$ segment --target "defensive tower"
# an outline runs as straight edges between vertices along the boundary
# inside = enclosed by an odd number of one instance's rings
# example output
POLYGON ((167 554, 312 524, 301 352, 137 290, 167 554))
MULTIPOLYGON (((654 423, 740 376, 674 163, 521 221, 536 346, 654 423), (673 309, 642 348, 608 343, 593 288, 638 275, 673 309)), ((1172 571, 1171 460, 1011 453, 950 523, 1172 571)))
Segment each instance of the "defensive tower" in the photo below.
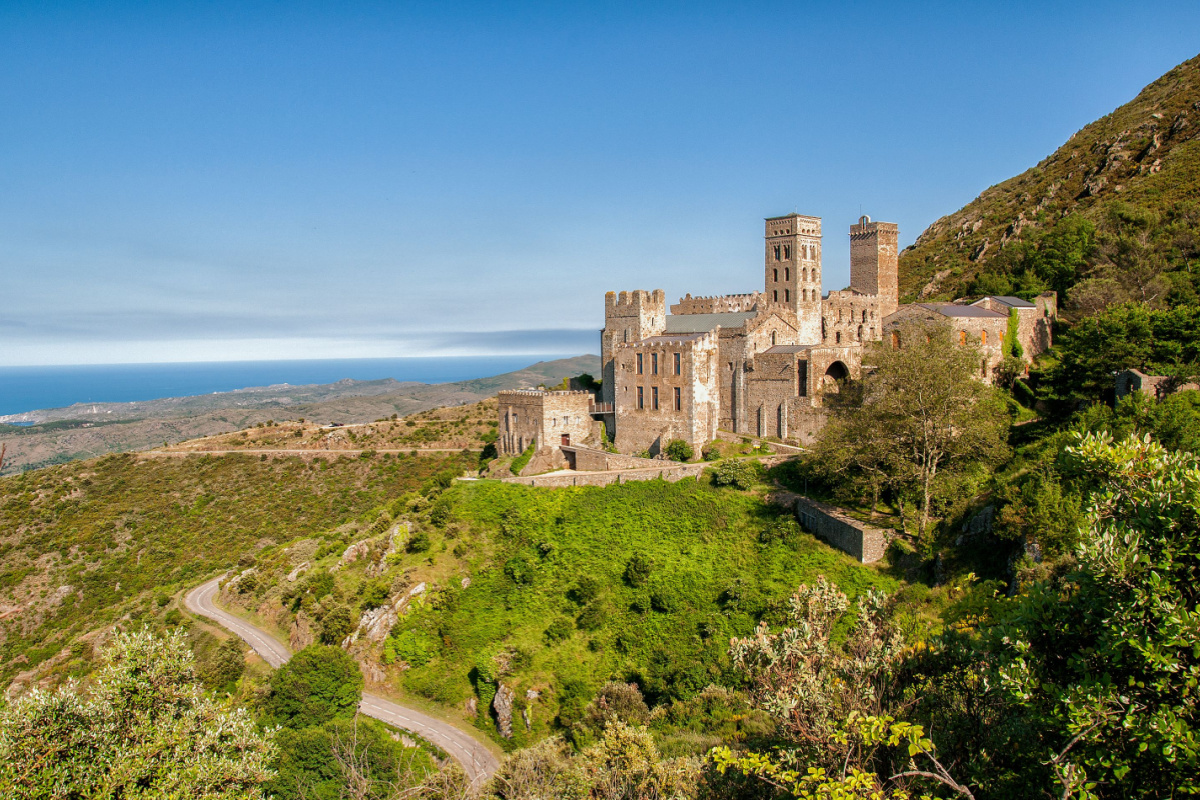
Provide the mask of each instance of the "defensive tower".
POLYGON ((616 348, 619 344, 639 341, 650 336, 662 334, 666 326, 666 304, 664 290, 658 289, 651 292, 640 290, 616 292, 607 292, 605 296, 605 327, 602 332, 601 352, 602 370, 602 402, 613 403, 615 396, 615 384, 614 361, 616 348))
POLYGON ((879 319, 884 318, 898 309, 898 225, 894 223, 874 222, 866 215, 850 227, 851 288, 864 294, 877 295, 879 299, 879 319))

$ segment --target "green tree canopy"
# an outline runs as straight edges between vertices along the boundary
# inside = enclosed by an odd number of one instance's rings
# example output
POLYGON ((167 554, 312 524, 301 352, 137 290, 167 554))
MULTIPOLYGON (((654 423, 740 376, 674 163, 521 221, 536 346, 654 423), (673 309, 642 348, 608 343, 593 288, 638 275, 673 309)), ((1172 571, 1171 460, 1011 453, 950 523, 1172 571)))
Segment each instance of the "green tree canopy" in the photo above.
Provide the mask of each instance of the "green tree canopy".
POLYGON ((138 633, 118 633, 104 655, 106 664, 87 686, 71 682, 52 694, 35 689, 0 712, 0 796, 8 798, 84 798, 120 800, 182 798, 219 800, 263 797, 261 786, 274 775, 268 766, 276 755, 272 732, 260 732, 244 709, 230 710, 207 695, 196 680, 193 659, 180 630, 161 638, 144 630, 138 633))
POLYGON ((264 709, 267 718, 286 727, 299 728, 322 724, 332 719, 353 717, 360 701, 364 680, 354 659, 337 646, 311 645, 298 653, 289 661, 271 675, 270 692, 265 700, 264 709))

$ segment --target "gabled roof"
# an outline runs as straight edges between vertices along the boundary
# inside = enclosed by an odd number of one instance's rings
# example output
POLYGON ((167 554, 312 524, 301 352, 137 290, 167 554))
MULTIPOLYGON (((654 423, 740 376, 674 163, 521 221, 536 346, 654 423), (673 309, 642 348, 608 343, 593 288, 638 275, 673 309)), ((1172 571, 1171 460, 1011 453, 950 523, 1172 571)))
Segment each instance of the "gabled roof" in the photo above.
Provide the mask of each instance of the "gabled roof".
POLYGON ((1036 308, 1035 304, 1020 298, 1012 296, 988 296, 976 301, 971 305, 976 305, 988 299, 996 301, 1012 308, 1036 308))
POLYGON ((916 305, 950 318, 1006 318, 1005 314, 979 306, 969 305, 962 305, 951 303, 921 303, 916 305))
POLYGON ((718 326, 725 328, 740 328, 750 319, 757 315, 757 311, 749 312, 732 312, 701 314, 674 314, 666 317, 665 334, 695 333, 709 331, 718 326))

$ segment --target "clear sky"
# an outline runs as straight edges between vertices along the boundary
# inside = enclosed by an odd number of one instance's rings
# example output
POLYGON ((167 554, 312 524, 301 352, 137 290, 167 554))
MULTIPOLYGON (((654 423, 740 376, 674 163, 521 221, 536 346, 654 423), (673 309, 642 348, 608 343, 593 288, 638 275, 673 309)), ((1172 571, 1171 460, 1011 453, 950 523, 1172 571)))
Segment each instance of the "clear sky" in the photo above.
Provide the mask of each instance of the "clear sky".
POLYGON ((326 3, 0 2, 0 365, 503 353, 597 352, 605 290, 664 288, 669 297, 753 290, 760 287, 762 218, 797 211, 824 217, 825 290, 848 283, 848 227, 861 213, 900 224, 902 244, 991 185, 1037 163, 1080 127, 1133 97, 1141 87, 1200 50, 1200 2, 699 3, 326 3))

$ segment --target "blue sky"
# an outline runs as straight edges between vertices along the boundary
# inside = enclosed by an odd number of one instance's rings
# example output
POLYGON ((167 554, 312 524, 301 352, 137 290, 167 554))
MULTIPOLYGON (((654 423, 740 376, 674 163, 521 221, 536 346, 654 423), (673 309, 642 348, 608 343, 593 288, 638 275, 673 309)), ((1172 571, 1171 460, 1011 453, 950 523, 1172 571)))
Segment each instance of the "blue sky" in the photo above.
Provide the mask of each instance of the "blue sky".
POLYGON ((1200 50, 1200 3, 698 3, 26 3, 0 2, 0 365, 596 351, 605 290, 665 288, 668 297, 754 290, 761 280, 761 218, 795 210, 824 217, 826 290, 848 282, 846 230, 861 212, 900 224, 902 245, 988 187, 1038 162, 1080 127, 1133 97, 1141 87, 1200 50))

